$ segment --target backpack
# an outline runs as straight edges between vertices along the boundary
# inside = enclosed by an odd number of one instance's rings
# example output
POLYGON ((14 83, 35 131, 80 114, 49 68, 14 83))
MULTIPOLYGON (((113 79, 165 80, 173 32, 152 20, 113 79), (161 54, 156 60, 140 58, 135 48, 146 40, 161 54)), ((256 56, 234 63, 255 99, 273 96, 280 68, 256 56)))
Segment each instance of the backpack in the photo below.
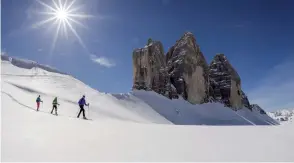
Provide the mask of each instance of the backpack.
POLYGON ((85 103, 85 99, 83 98, 81 98, 78 103, 80 105, 84 105, 85 103))
POLYGON ((54 98, 53 102, 52 103, 53 105, 58 104, 57 99, 58 98, 54 98))

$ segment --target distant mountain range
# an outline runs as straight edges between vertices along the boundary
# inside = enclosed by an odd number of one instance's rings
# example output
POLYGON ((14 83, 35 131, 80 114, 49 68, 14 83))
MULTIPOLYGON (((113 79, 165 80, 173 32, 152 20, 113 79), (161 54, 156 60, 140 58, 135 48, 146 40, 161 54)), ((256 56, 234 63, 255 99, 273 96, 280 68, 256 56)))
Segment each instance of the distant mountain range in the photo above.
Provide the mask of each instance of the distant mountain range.
POLYGON ((267 112, 268 115, 274 119, 282 123, 285 122, 293 121, 294 117, 294 108, 292 109, 283 109, 272 112, 267 112))

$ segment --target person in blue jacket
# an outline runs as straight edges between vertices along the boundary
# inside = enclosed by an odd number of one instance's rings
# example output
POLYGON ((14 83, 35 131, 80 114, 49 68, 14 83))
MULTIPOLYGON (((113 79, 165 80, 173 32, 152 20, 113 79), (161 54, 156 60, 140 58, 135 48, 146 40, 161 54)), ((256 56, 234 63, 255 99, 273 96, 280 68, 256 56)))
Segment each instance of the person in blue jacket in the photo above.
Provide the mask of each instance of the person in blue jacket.
POLYGON ((89 106, 89 104, 86 104, 85 95, 83 95, 83 97, 79 100, 78 105, 79 103, 80 110, 78 116, 77 117, 78 119, 81 113, 82 111, 83 113, 83 119, 87 119, 85 115, 85 112, 84 105, 89 106))
POLYGON ((44 103, 43 102, 40 97, 40 95, 39 95, 36 100, 37 106, 37 112, 38 110, 39 112, 40 102, 44 103))

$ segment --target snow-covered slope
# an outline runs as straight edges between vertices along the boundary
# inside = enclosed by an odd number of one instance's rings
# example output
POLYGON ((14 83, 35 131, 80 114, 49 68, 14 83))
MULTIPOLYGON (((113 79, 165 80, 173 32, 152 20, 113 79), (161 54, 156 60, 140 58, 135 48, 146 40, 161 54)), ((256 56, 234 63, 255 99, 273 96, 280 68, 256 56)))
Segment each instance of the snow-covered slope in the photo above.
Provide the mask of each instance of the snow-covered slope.
POLYGON ((248 109, 243 109, 237 112, 235 112, 228 108, 223 107, 222 104, 214 103, 199 105, 192 105, 184 100, 170 100, 160 95, 153 92, 136 91, 126 94, 105 94, 91 88, 80 81, 68 75, 50 72, 37 67, 30 69, 21 68, 14 65, 7 61, 2 61, 1 71, 2 83, 2 92, 10 95, 23 104, 27 105, 34 110, 35 106, 35 98, 39 93, 45 101, 41 110, 49 112, 51 108, 51 102, 56 95, 59 99, 61 104, 59 111, 60 115, 71 116, 75 116, 78 110, 77 103, 78 99, 85 93, 87 101, 91 104, 89 115, 91 119, 108 120, 121 120, 131 122, 148 123, 173 124, 184 124, 189 125, 193 124, 204 125, 266 125, 278 124, 275 121, 265 115, 249 111, 248 109))
MULTIPOLYGON (((110 94, 101 93, 89 87, 83 83, 71 77, 71 76, 48 72, 42 69, 36 68, 30 70, 19 68, 7 62, 2 62, 1 68, 2 86, 2 93, 9 95, 14 98, 17 102, 29 106, 27 107, 35 111, 35 100, 38 94, 40 95, 44 102, 41 107, 41 111, 47 112, 51 111, 51 104, 55 96, 57 96, 61 105, 58 110, 59 114, 65 116, 71 116, 75 117, 79 109, 77 105, 77 102, 84 93, 88 102, 90 102, 90 109, 89 118, 103 120, 119 120, 135 122, 149 123, 154 122, 167 124, 171 122, 165 119, 152 109, 145 109, 144 111, 140 105, 129 107, 122 106, 120 101, 115 98, 110 94), (137 111, 141 110, 141 112, 137 111)), ((132 97, 133 100, 138 101, 135 97, 132 97)))
POLYGON ((277 123, 267 116, 245 109, 235 112, 218 104, 192 105, 183 100, 169 100, 153 92, 136 91, 128 94, 105 94, 91 88, 80 81, 68 75, 50 72, 38 68, 26 69, 17 67, 6 61, 1 61, 1 96, 2 128, 1 132, 2 140, 2 161, 293 161, 294 157, 292 154, 294 143, 293 125, 273 126, 269 125, 277 123), (91 107, 86 109, 87 115, 93 121, 87 121, 76 118, 78 110, 77 101, 84 93, 91 107), (50 115, 51 103, 55 96, 58 96, 60 105, 58 111, 60 116, 50 115), (41 106, 40 112, 35 112, 35 100, 39 93, 44 102, 41 106), (171 124, 226 125, 228 126, 177 126, 171 124), (266 125, 268 126, 251 126, 253 125, 266 125), (230 126, 232 125, 244 125, 242 126, 230 126))

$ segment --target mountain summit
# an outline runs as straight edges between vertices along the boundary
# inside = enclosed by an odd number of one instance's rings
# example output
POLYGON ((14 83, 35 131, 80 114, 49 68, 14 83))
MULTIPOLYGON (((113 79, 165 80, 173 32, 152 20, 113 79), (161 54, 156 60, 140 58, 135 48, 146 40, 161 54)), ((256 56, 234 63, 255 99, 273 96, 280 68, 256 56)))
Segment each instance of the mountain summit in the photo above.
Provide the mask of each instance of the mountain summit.
POLYGON ((241 78, 224 54, 216 54, 209 66, 194 36, 191 32, 186 32, 168 51, 165 56, 161 41, 152 41, 150 38, 147 45, 143 48, 135 49, 133 53, 133 89, 140 90, 152 90, 169 98, 170 99, 176 99, 180 97, 186 100, 192 104, 200 104, 212 102, 217 102, 236 111, 245 108, 252 111, 252 106, 241 87, 241 78))

